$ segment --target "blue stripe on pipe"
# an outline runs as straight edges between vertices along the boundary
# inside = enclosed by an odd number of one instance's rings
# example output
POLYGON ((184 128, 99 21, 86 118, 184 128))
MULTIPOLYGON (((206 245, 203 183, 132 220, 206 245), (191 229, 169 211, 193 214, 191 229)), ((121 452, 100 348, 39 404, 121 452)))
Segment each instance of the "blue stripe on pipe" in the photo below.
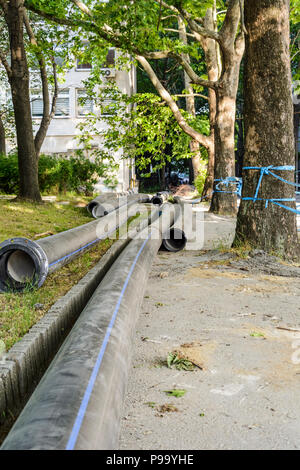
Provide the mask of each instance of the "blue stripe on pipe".
POLYGON ((77 439, 85 414, 95 383, 103 358, 116 318, 118 312, 125 292, 133 271, 136 264, 146 244, 149 239, 151 234, 150 233, 143 243, 136 256, 133 263, 127 276, 110 322, 106 332, 106 334, 100 350, 93 370, 91 375, 83 398, 73 427, 65 450, 73 450, 76 443, 77 439))
POLYGON ((98 238, 95 240, 74 251, 55 261, 48 265, 50 267, 58 263, 75 254, 83 250, 89 246, 98 242, 103 239, 104 239, 105 235, 107 238, 109 235, 117 230, 117 228, 115 228, 109 232, 108 233, 103 235, 102 237, 98 238))

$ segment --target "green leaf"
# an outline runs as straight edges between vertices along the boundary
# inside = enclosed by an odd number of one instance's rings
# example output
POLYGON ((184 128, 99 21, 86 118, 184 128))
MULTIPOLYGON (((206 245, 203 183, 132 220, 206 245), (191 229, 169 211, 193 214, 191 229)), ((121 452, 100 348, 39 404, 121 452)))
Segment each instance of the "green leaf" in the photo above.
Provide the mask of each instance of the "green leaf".
POLYGON ((180 397, 184 396, 186 392, 186 390, 182 389, 172 389, 174 390, 170 390, 164 391, 167 395, 177 397, 177 398, 180 397))

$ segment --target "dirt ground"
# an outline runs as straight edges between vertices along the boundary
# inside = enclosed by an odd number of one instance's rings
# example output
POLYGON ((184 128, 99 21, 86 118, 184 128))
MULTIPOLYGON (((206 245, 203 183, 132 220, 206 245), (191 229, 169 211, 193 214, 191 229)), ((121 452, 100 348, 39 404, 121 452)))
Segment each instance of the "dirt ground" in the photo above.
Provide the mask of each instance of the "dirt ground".
POLYGON ((222 244, 231 244, 235 221, 206 214, 204 250, 187 250, 177 253, 160 252, 154 262, 136 330, 133 359, 122 421, 119 449, 179 450, 208 449, 300 449, 300 267, 290 268, 259 252, 255 252, 247 259, 238 260, 232 255, 216 249, 222 235, 222 244), (170 352, 197 365, 194 370, 176 370, 175 364, 168 367, 167 362, 170 352), (171 392, 180 396, 171 396, 166 392, 171 392))

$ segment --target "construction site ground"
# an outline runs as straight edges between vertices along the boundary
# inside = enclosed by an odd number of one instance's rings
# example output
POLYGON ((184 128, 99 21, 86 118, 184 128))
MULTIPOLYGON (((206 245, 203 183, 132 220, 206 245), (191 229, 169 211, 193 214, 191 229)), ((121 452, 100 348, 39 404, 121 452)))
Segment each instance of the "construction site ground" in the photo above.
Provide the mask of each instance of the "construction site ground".
POLYGON ((281 260, 256 250, 241 258, 224 247, 230 247, 234 235, 235 219, 205 213, 205 229, 204 244, 201 248, 174 253, 160 251, 154 261, 135 333, 133 357, 122 420, 119 449, 179 450, 232 449, 300 449, 300 435, 300 267, 288 265, 281 260))

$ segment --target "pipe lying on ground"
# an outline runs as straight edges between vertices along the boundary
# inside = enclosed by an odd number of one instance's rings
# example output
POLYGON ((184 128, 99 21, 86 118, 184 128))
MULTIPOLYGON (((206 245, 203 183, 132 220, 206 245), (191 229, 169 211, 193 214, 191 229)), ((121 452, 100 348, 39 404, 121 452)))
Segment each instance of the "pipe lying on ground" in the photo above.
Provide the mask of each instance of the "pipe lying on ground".
POLYGON ((112 192, 108 192, 100 195, 96 197, 91 201, 88 203, 86 207, 88 212, 92 215, 92 212, 93 208, 99 204, 105 203, 106 202, 115 200, 122 196, 124 196, 128 193, 123 192, 119 193, 112 192))
POLYGON ((102 217, 115 210, 127 204, 128 205, 138 202, 145 203, 149 202, 149 196, 142 194, 137 194, 135 195, 131 194, 127 196, 122 196, 117 199, 113 200, 109 200, 95 206, 92 210, 92 214, 94 218, 98 218, 102 217))
POLYGON ((117 449, 120 420, 130 364, 132 336, 140 307, 142 302, 150 268, 162 241, 162 234, 166 234, 170 225, 174 224, 174 208, 163 207, 161 215, 156 221, 137 235, 124 250, 105 276, 81 314, 75 325, 2 445, 2 450, 74 450, 117 449))
POLYGON ((162 243, 163 245, 168 251, 175 252, 183 250, 186 246, 187 240, 185 233, 183 229, 184 225, 184 217, 183 208, 179 205, 174 205, 174 221, 173 225, 169 229, 168 236, 164 235, 162 243))
POLYGON ((192 205, 200 203, 202 201, 201 198, 193 199, 186 199, 182 197, 178 196, 174 196, 174 200, 176 203, 185 204, 192 204, 192 205))
POLYGON ((134 216, 142 207, 132 202, 130 207, 125 206, 101 219, 93 221, 84 225, 35 241, 24 238, 12 238, 5 241, 0 244, 0 292, 5 292, 11 290, 21 291, 30 285, 40 287, 44 282, 48 274, 58 269, 68 263, 103 239, 108 237, 114 233, 118 227, 125 223, 129 217, 134 216))
POLYGON ((162 204, 167 201, 169 196, 169 192, 167 191, 158 192, 158 193, 152 197, 151 202, 153 204, 161 205, 162 204))
POLYGON ((149 202, 149 195, 145 194, 127 194, 129 195, 118 194, 114 196, 115 193, 108 193, 108 196, 103 195, 99 196, 92 201, 87 205, 87 209, 90 214, 95 218, 99 218, 104 216, 122 206, 131 202, 139 202, 143 203, 149 202))

